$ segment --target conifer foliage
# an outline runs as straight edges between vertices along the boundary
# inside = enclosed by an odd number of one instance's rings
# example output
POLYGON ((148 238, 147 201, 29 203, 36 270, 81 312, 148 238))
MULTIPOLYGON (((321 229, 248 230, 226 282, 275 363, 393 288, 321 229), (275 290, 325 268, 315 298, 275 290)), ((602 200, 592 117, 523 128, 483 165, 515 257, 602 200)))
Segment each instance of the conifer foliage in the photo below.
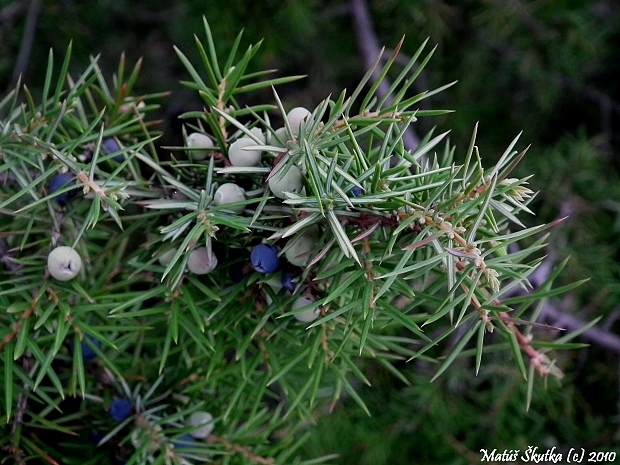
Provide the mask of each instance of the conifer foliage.
POLYGON ((472 376, 484 362, 484 351, 503 350, 510 353, 531 395, 536 377, 562 377, 549 352, 578 347, 569 336, 537 343, 535 319, 545 299, 577 286, 551 287, 561 267, 541 287, 528 293, 528 277, 541 262, 548 224, 527 228, 519 221, 533 195, 525 179, 510 177, 526 151, 517 151, 518 137, 511 141, 495 166, 486 167, 476 145, 476 127, 468 148, 451 147, 447 133, 426 135, 415 150, 406 149, 402 136, 421 119, 446 114, 449 110, 419 109, 419 102, 453 84, 415 95, 411 85, 433 55, 424 43, 404 66, 395 66, 399 46, 382 67, 380 58, 353 91, 327 97, 313 109, 284 108, 277 88, 302 77, 273 77, 271 71, 254 72, 250 64, 260 44, 244 47, 241 33, 223 60, 206 22, 196 43, 201 60, 193 64, 181 50, 175 50, 190 79, 182 83, 201 95, 205 107, 183 115, 185 146, 158 148, 157 122, 148 117, 165 95, 133 95, 141 63, 128 70, 123 57, 111 83, 106 80, 95 59, 78 77, 69 73, 71 46, 60 66, 51 52, 42 96, 36 96, 20 85, 0 102, 0 232, 3 268, 0 272, 0 375, 3 385, 0 448, 19 464, 40 456, 52 463, 251 463, 255 464, 314 463, 331 458, 302 457, 298 450, 308 432, 308 420, 344 395, 366 408, 356 389, 368 380, 359 361, 369 357, 407 383, 401 372, 410 360, 422 358, 436 364, 436 377, 447 371, 456 358, 472 358, 472 376), (249 93, 272 96, 263 105, 244 105, 249 93), (376 89, 390 75, 389 97, 379 98, 376 89), (56 247, 65 247, 66 259, 47 260, 56 247))

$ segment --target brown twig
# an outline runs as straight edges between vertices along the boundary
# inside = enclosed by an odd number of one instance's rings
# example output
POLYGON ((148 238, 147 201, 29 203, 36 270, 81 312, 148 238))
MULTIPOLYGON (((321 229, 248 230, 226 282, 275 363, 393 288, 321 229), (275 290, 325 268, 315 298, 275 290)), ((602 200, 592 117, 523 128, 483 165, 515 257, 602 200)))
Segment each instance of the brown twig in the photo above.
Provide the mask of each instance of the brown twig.
MULTIPOLYGON (((350 4, 354 22, 354 29, 366 69, 370 69, 376 59, 381 53, 381 49, 379 45, 379 41, 373 27, 371 17, 365 0, 351 0, 350 4)), ((403 141, 406 148, 413 151, 420 145, 420 139, 410 126, 408 127, 403 136, 403 141)), ((377 92, 380 98, 386 98, 390 105, 393 100, 389 95, 390 83, 387 78, 384 78, 379 85, 377 92)), ((379 78, 380 70, 377 68, 374 72, 372 78, 376 82, 379 78)))
POLYGON ((35 36, 38 19, 42 4, 42 0, 31 0, 28 11, 22 40, 12 78, 12 86, 16 85, 20 77, 25 74, 29 63, 35 36))
POLYGON ((254 463, 262 465, 274 465, 275 463, 273 459, 269 459, 261 457, 255 454, 248 449, 233 443, 226 439, 225 438, 213 435, 210 435, 207 440, 208 442, 213 443, 218 443, 224 445, 228 449, 235 453, 241 454, 242 455, 254 463))

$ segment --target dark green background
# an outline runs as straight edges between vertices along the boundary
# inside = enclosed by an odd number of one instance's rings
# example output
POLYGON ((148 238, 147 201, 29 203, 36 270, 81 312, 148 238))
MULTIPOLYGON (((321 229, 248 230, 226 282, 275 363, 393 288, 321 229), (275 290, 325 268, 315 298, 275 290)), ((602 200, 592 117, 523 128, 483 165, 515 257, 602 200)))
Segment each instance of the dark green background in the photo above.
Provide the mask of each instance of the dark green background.
MULTIPOLYGON (((391 49, 405 35, 402 55, 411 55, 428 36, 438 50, 417 84, 416 91, 429 90, 458 79, 457 85, 426 101, 430 107, 457 110, 446 117, 422 119, 414 128, 422 136, 436 124, 439 130, 452 129, 451 140, 457 147, 457 159, 463 155, 475 124, 479 121, 478 142, 483 160, 489 167, 519 131, 524 130, 518 149, 532 145, 518 175, 534 174, 530 187, 541 192, 532 205, 538 216, 533 222, 549 222, 568 212, 571 217, 552 233, 548 252, 556 261, 572 256, 561 281, 569 282, 587 277, 592 279, 577 291, 551 302, 556 308, 585 322, 602 315, 598 327, 617 335, 620 310, 619 266, 620 160, 620 3, 613 0, 526 1, 522 0, 419 1, 375 0, 368 2, 379 43, 391 49)), ((43 82, 50 47, 60 57, 73 39, 73 73, 77 74, 87 66, 89 55, 99 55, 102 68, 111 75, 123 50, 130 64, 142 56, 144 65, 137 92, 173 91, 161 104, 162 145, 180 144, 181 131, 176 116, 202 107, 199 97, 178 83, 187 77, 172 47, 176 44, 194 63, 198 62, 192 34, 202 35, 202 15, 206 16, 222 52, 230 46, 239 30, 244 29, 245 45, 265 39, 254 65, 256 69, 277 68, 280 74, 308 74, 308 78, 280 90, 286 104, 313 107, 329 94, 354 87, 365 71, 357 41, 350 3, 343 1, 202 1, 58 0, 2 2, 0 10, 0 90, 10 89, 20 49, 32 44, 22 80, 36 93, 43 82), (35 20, 34 36, 26 36, 27 17, 35 20)), ((360 389, 373 415, 370 419, 352 402, 344 401, 331 414, 324 410, 305 449, 308 456, 337 452, 341 464, 478 463, 481 449, 524 449, 531 444, 545 450, 553 446, 619 451, 619 354, 594 342, 590 349, 561 354, 559 363, 568 376, 561 382, 537 383, 530 413, 524 413, 525 386, 516 369, 489 353, 477 378, 470 362, 463 361, 431 385, 433 368, 417 362, 401 366, 413 386, 404 386, 372 364, 365 367, 374 385, 372 389, 360 389)))

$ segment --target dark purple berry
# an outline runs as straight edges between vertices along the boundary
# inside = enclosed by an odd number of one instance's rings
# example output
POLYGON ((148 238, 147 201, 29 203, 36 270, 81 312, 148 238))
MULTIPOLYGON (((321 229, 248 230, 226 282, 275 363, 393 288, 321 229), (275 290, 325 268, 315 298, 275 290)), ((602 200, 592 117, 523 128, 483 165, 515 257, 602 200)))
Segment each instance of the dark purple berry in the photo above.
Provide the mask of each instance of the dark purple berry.
MULTIPOLYGON (((89 346, 86 341, 81 342, 81 347, 82 357, 85 362, 90 362, 94 361, 97 357, 97 355, 93 349, 89 346)), ((100 341, 90 335, 87 335, 87 338, 91 341, 93 345, 100 349, 102 345, 100 341)))
POLYGON ((118 399, 113 401, 110 407, 109 412, 111 418, 118 422, 121 422, 127 419, 131 415, 133 408, 132 404, 128 400, 122 399, 118 399))
POLYGON ((293 281, 297 276, 295 274, 291 273, 286 273, 282 278, 282 286, 287 290, 292 293, 296 289, 297 285, 298 284, 293 281))
POLYGON ((231 279, 234 283, 240 283, 245 277, 245 273, 243 267, 238 264, 239 265, 233 266, 229 269, 229 275, 231 279))
MULTIPOLYGON (((106 155, 111 155, 120 151, 121 149, 115 139, 106 139, 103 144, 103 150, 106 155)), ((113 160, 120 163, 124 160, 124 155, 118 155, 114 157, 113 156, 113 160)))
POLYGON ((178 449, 186 449, 195 447, 195 445, 196 439, 191 436, 192 435, 186 434, 188 435, 184 435, 173 441, 173 445, 178 449))
POLYGON ((90 435, 90 440, 91 438, 92 443, 97 444, 102 440, 104 436, 99 432, 97 431, 92 431, 90 435))
POLYGON ((351 190, 353 196, 356 197, 360 197, 358 196, 362 195, 362 189, 356 186, 351 190))
POLYGON ((254 269, 260 273, 270 273, 276 271, 280 265, 280 260, 278 256, 278 250, 276 247, 265 244, 259 244, 252 249, 251 256, 251 263, 254 269))
MULTIPOLYGON (((49 190, 50 194, 53 194, 59 190, 69 185, 75 185, 74 176, 70 173, 63 173, 58 175, 51 179, 49 186, 49 190)), ((64 206, 77 194, 78 190, 77 188, 73 188, 55 197, 55 200, 60 204, 64 206)))

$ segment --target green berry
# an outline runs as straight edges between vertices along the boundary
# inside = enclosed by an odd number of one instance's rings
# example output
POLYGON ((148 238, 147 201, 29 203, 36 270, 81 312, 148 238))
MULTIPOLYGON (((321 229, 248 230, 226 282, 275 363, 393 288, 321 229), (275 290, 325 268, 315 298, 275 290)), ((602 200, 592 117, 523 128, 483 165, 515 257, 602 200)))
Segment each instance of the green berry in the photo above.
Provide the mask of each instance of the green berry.
MULTIPOLYGON (((281 277, 277 274, 272 274, 268 280, 263 281, 263 285, 269 286, 275 294, 279 293, 283 286, 282 284, 281 277)), ((273 302, 271 296, 266 292, 264 292, 265 302, 270 306, 273 302)))
POLYGON ((311 119, 311 112, 303 107, 296 107, 291 110, 287 113, 286 118, 288 122, 293 136, 296 137, 299 135, 300 130, 300 126, 302 122, 311 119))
POLYGON ((205 247, 201 247, 193 250, 190 254, 187 264, 189 271, 195 274, 207 274, 214 270, 218 263, 217 258, 210 248, 205 247))
POLYGON ((253 127, 255 128, 250 129, 250 132, 262 143, 260 144, 264 144, 266 143, 266 139, 265 135, 261 129, 257 127, 253 127))
POLYGON ((168 266, 177 252, 179 248, 174 248, 165 252, 158 257, 158 260, 161 266, 168 266))
POLYGON ((269 187, 274 196, 281 199, 286 199, 286 192, 298 194, 302 191, 303 185, 303 177, 298 167, 293 165, 287 168, 286 172, 282 173, 282 170, 286 168, 283 162, 273 169, 268 182, 269 187))
POLYGON ((188 426, 196 427, 196 429, 191 432, 191 436, 197 439, 206 439, 210 435, 214 428, 213 416, 209 413, 204 411, 198 411, 193 413, 190 417, 188 421, 188 426))
MULTIPOLYGON (((239 186, 233 183, 225 183, 218 188, 215 193, 213 203, 217 206, 240 202, 246 201, 245 190, 239 186)), ((237 205, 239 206, 230 207, 229 210, 237 214, 243 213, 244 205, 237 205)))
POLYGON ((275 133, 270 135, 269 143, 273 146, 280 148, 285 148, 288 140, 288 136, 287 131, 285 127, 282 127, 275 130, 275 133))
POLYGON ((316 250, 319 239, 318 236, 318 230, 314 229, 304 233, 298 238, 293 239, 290 247, 285 252, 285 258, 292 264, 296 266, 304 267, 309 263, 312 253, 316 250))
POLYGON ((68 281, 76 277, 82 266, 81 256, 72 248, 67 246, 60 246, 51 251, 48 256, 47 264, 49 272, 54 278, 60 281, 68 281))
POLYGON ((146 449, 148 453, 153 454, 158 451, 160 446, 157 441, 153 441, 153 437, 161 436, 160 435, 164 429, 158 424, 148 424, 148 429, 137 428, 133 430, 130 436, 131 442, 136 449, 139 449, 146 445, 146 449))
MULTIPOLYGON (((200 148, 205 149, 210 149, 214 147, 213 141, 206 135, 201 133, 194 132, 187 136, 187 147, 196 149, 200 148)), ((190 155, 196 160, 202 160, 206 158, 209 154, 210 150, 191 150, 190 155)))
MULTIPOLYGON (((295 313, 294 316, 299 322, 309 323, 316 320, 320 315, 320 308, 309 308, 299 313, 295 313)), ((293 302, 292 309, 293 311, 301 309, 315 302, 314 298, 307 296, 300 296, 293 302)))
POLYGON ((231 165, 239 167, 246 167, 257 166, 260 164, 261 156, 261 151, 257 150, 248 150, 246 147, 258 145, 255 141, 249 137, 241 137, 230 145, 228 154, 231 165))

